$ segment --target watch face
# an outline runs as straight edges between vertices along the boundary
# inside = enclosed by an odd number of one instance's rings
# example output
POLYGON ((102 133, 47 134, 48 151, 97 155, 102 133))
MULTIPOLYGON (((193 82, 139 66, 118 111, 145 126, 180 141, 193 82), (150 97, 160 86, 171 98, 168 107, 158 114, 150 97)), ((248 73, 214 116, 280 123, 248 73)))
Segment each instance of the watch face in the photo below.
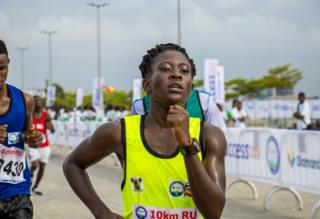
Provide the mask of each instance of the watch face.
POLYGON ((197 153, 198 152, 200 151, 200 145, 197 139, 193 138, 192 140, 192 144, 191 145, 197 153))

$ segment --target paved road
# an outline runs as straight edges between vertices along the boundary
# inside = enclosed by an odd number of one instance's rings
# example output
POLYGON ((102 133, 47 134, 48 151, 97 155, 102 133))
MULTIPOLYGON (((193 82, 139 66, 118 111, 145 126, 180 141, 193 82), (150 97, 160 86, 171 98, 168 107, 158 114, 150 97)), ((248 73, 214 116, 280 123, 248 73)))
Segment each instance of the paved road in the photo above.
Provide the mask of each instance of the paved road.
MULTIPOLYGON (((228 198, 222 219, 257 219, 281 219, 304 218, 308 218, 309 212, 313 205, 320 197, 309 193, 301 193, 306 207, 301 211, 292 210, 295 206, 294 198, 288 193, 282 192, 273 197, 271 204, 271 211, 265 212, 262 207, 263 197, 273 187, 263 184, 256 184, 260 193, 260 198, 257 200, 252 200, 250 192, 248 188, 242 185, 235 185, 228 193, 228 198)), ((47 171, 41 185, 44 195, 40 196, 34 195, 32 198, 34 205, 34 219, 80 219, 93 218, 86 206, 75 196, 71 189, 67 184, 62 172, 62 164, 64 157, 63 155, 54 155, 47 167, 47 171)), ((93 183, 98 193, 105 203, 118 213, 122 213, 122 204, 120 188, 120 184, 122 177, 120 166, 114 166, 114 162, 112 158, 108 158, 97 165, 89 169, 89 173, 93 183)))

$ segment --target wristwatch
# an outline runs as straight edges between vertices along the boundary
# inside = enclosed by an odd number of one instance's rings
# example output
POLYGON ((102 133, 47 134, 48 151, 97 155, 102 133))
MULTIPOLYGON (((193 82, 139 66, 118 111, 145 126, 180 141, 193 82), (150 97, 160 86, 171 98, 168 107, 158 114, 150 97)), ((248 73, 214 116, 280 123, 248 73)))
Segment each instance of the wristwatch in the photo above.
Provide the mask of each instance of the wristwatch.
POLYGON ((184 146, 180 145, 179 148, 179 149, 182 155, 192 155, 197 154, 200 150, 200 145, 197 139, 195 138, 190 138, 189 143, 188 145, 182 145, 184 146))

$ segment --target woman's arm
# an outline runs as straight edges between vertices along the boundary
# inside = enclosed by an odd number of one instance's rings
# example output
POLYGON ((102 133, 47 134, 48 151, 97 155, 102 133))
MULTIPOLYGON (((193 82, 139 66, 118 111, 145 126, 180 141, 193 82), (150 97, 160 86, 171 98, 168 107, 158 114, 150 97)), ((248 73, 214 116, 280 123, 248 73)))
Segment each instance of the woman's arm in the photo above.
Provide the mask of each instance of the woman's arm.
POLYGON ((96 218, 122 218, 122 217, 112 212, 102 201, 93 187, 89 177, 85 169, 96 163, 111 153, 114 152, 122 158, 121 130, 120 122, 115 123, 107 123, 99 127, 92 136, 82 142, 65 160, 63 166, 65 176, 71 187, 77 195, 91 211, 96 218))

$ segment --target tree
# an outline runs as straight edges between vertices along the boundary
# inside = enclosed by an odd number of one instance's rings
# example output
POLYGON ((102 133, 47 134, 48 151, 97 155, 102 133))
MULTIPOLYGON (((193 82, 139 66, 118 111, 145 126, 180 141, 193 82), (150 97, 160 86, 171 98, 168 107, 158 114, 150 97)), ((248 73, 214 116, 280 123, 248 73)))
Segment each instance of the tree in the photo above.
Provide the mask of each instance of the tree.
POLYGON ((193 83, 193 88, 202 87, 204 83, 204 81, 200 79, 201 80, 195 79, 194 78, 192 85, 193 83))
POLYGON ((225 81, 226 99, 236 98, 237 96, 255 97, 261 96, 261 94, 264 90, 272 88, 277 88, 293 89, 296 84, 302 79, 302 71, 296 68, 292 70, 290 64, 286 64, 286 65, 273 68, 268 71, 268 73, 260 78, 256 79, 249 80, 239 77, 226 82, 225 81))
POLYGON ((69 91, 62 94, 57 95, 54 103, 54 107, 63 108, 67 110, 70 110, 74 108, 75 106, 76 96, 75 92, 71 91, 69 91))
POLYGON ((118 91, 116 90, 111 93, 104 94, 104 101, 105 105, 109 105, 109 104, 117 106, 122 106, 128 109, 130 108, 132 100, 132 91, 127 92, 125 91, 118 91))
POLYGON ((286 65, 274 68, 269 70, 268 74, 261 79, 267 88, 294 88, 294 87, 297 83, 297 82, 303 78, 301 70, 296 68, 294 69, 290 69, 290 64, 286 64, 286 65))
POLYGON ((52 85, 56 87, 56 97, 59 97, 64 98, 64 94, 65 94, 63 87, 57 83, 53 83, 52 85))

